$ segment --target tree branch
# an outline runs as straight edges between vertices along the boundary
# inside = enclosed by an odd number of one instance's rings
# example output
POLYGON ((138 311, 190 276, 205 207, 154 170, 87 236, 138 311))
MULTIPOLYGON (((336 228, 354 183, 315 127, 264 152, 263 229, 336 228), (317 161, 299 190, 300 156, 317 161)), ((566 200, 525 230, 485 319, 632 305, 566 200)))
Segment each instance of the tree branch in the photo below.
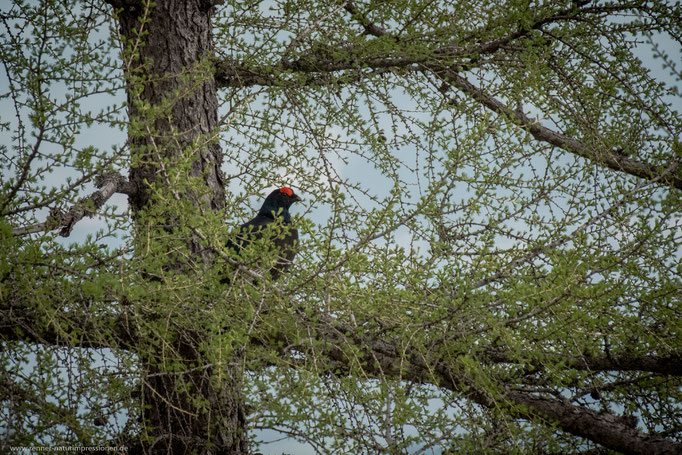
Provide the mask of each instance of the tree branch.
MULTIPOLYGON (((662 356, 621 354, 617 355, 595 357, 591 356, 575 356, 552 353, 546 353, 544 358, 551 362, 560 362, 567 368, 578 370, 586 370, 594 372, 603 371, 634 371, 649 372, 662 375, 682 376, 682 357, 679 353, 662 356)), ((502 349, 488 349, 483 356, 486 360, 497 363, 516 363, 515 359, 502 349)), ((533 366, 541 366, 540 362, 533 366)))
MULTIPOLYGON (((0 341, 7 342, 21 341, 49 346, 56 346, 90 348, 108 348, 129 349, 138 343, 136 326, 124 313, 106 316, 90 314, 87 310, 77 312, 63 313, 65 318, 60 320, 59 325, 52 324, 46 325, 42 317, 29 307, 20 304, 16 302, 0 305, 0 341), (103 327, 108 328, 103 333, 103 327), (78 334, 75 340, 74 332, 78 334)), ((82 303, 87 306, 87 301, 82 303)))
MULTIPOLYGON (((353 369, 353 365, 362 365, 363 371, 370 376, 389 377, 419 383, 431 383, 450 390, 464 393, 468 399, 487 407, 511 406, 515 417, 526 419, 546 419, 568 433, 588 439, 610 449, 626 453, 672 454, 682 452, 682 444, 637 430, 636 423, 629 418, 596 411, 586 407, 573 405, 560 398, 539 395, 530 391, 507 388, 501 396, 493 398, 489 394, 475 389, 466 380, 451 372, 447 362, 428 360, 420 353, 403 353, 399 347, 403 345, 395 340, 366 339, 356 334, 353 328, 324 317, 318 317, 315 322, 305 319, 304 324, 314 324, 316 337, 324 343, 311 341, 309 345, 289 339, 284 332, 271 335, 287 349, 283 354, 294 350, 312 355, 321 354, 333 361, 326 369, 329 374, 345 374, 353 369), (349 357, 342 346, 355 345, 353 358, 349 357)), ((77 343, 62 334, 64 329, 47 328, 37 329, 41 325, 32 313, 23 307, 3 306, 0 310, 0 338, 4 341, 18 340, 51 345, 75 346, 93 348, 112 347, 106 340, 115 340, 116 347, 125 349, 136 344, 135 332, 124 315, 115 316, 113 323, 108 325, 113 331, 103 338, 100 332, 101 325, 86 317, 74 319, 72 327, 78 327, 81 338, 77 343)), ((656 358, 649 356, 631 357, 622 356, 614 358, 568 357, 568 368, 599 370, 633 370, 652 371, 663 374, 680 374, 679 357, 656 358)), ((507 361, 501 354, 497 354, 494 361, 507 361)), ((254 343, 261 344, 263 340, 259 339, 254 343)))
POLYGON ((38 155, 39 149, 44 137, 45 128, 42 124, 37 135, 35 143, 29 156, 27 157, 25 162, 22 166, 21 173, 10 190, 8 196, 4 199, 3 203, 0 207, 0 212, 3 212, 6 207, 13 199, 19 189, 24 183, 30 171, 32 162, 38 155))
POLYGON ((672 168, 667 175, 662 175, 661 170, 646 163, 632 159, 620 153, 610 150, 598 150, 592 149, 575 139, 544 127, 539 121, 532 120, 521 111, 511 108, 474 85, 451 68, 444 71, 440 68, 433 68, 435 73, 439 74, 444 80, 497 114, 507 117, 529 131, 534 138, 558 147, 577 155, 596 162, 614 170, 649 180, 660 179, 661 183, 671 185, 678 189, 682 189, 682 178, 678 175, 679 163, 671 163, 672 168))
POLYGON ((356 20, 361 24, 364 29, 366 34, 378 37, 384 36, 389 33, 383 28, 370 21, 363 15, 359 12, 355 6, 354 2, 348 1, 344 7, 346 11, 350 14, 352 18, 356 20))
MULTIPOLYGON (((631 418, 596 411, 586 407, 573 405, 567 400, 550 396, 543 396, 531 391, 506 388, 500 396, 494 397, 451 370, 447 361, 436 359, 428 359, 421 353, 402 350, 400 340, 369 339, 357 334, 354 328, 318 314, 314 321, 302 316, 302 323, 309 327, 315 327, 314 337, 317 341, 310 340, 308 344, 289 339, 282 333, 274 335, 279 343, 294 352, 331 359, 327 373, 337 375, 349 374, 353 369, 361 366, 365 375, 383 378, 387 377, 418 383, 429 383, 463 394, 469 399, 485 407, 510 406, 515 417, 525 419, 546 419, 567 433, 588 439, 607 448, 625 453, 669 454, 682 453, 682 444, 637 430, 631 418), (348 356, 342 346, 352 346, 353 356, 348 356)), ((587 362, 593 366, 616 367, 620 365, 631 368, 636 364, 645 368, 656 362, 653 358, 649 359, 640 358, 633 362, 622 359, 611 360, 597 359, 593 361, 588 358, 587 362)), ((576 367, 584 369, 584 359, 575 358, 576 367)), ((659 365, 675 362, 674 358, 658 360, 659 365)), ((673 371, 679 371, 679 367, 670 365, 673 371)))
MULTIPOLYGON (((387 57, 368 59, 362 62, 364 66, 377 69, 405 68, 409 70, 423 72, 428 71, 441 77, 448 85, 456 88, 494 112, 508 118, 527 130, 536 140, 545 142, 619 172, 626 173, 647 180, 655 180, 682 190, 682 178, 679 174, 679 163, 669 163, 667 173, 656 167, 644 162, 633 159, 612 149, 600 150, 592 149, 576 139, 554 131, 531 119, 521 111, 509 107, 470 82, 451 67, 438 63, 427 62, 428 57, 418 58, 387 57)), ((250 68, 231 60, 225 60, 216 64, 216 81, 220 87, 230 86, 273 85, 282 85, 289 82, 274 74, 289 71, 311 74, 347 70, 358 66, 352 59, 336 60, 322 59, 316 62, 306 59, 302 59, 277 66, 276 71, 270 70, 250 68)), ((322 84, 331 83, 332 79, 321 76, 311 76, 308 82, 322 84)))
POLYGON ((557 423, 561 429, 574 435, 586 438, 608 448, 626 454, 677 454, 682 453, 682 445, 666 438, 651 435, 638 430, 636 418, 621 417, 607 412, 598 412, 585 407, 571 405, 567 401, 515 390, 508 390, 504 396, 515 404, 527 408, 528 412, 516 411, 521 418, 534 417, 541 417, 557 423))
MULTIPOLYGON (((461 47, 451 44, 433 50, 431 55, 410 56, 358 57, 361 53, 350 45, 347 49, 347 56, 340 58, 328 57, 339 53, 311 52, 294 61, 289 61, 266 68, 249 67, 230 59, 217 62, 215 76, 218 87, 242 87, 256 85, 270 86, 287 84, 286 72, 303 73, 309 76, 306 83, 324 85, 332 82, 333 78, 325 77, 325 73, 348 70, 357 70, 362 67, 377 70, 387 70, 399 68, 420 72, 428 71, 441 77, 448 85, 456 88, 494 112, 510 119, 529 131, 536 140, 545 142, 614 170, 648 180, 658 180, 663 184, 682 189, 682 178, 679 174, 679 163, 669 163, 665 168, 673 168, 663 177, 662 170, 647 163, 630 158, 611 149, 599 150, 590 148, 576 139, 554 131, 531 119, 519 110, 511 108, 474 85, 458 73, 457 66, 452 64, 452 60, 470 58, 467 65, 474 64, 483 55, 495 53, 508 43, 527 36, 532 29, 539 29, 553 22, 577 19, 585 15, 595 15, 642 7, 635 4, 618 6, 572 7, 549 16, 538 18, 529 26, 497 39, 467 47, 461 47)), ((348 1, 344 7, 363 28, 367 34, 377 37, 389 36, 398 42, 398 37, 372 22, 357 9, 352 1, 348 1)))
POLYGON ((64 237, 68 237, 76 223, 86 216, 90 217, 94 215, 99 208, 115 193, 120 193, 128 195, 134 194, 135 188, 122 176, 116 173, 109 173, 98 177, 96 180, 96 185, 99 189, 87 197, 83 198, 79 201, 65 213, 52 212, 45 222, 29 226, 12 228, 12 234, 18 236, 48 230, 56 229, 61 227, 60 235, 64 237))

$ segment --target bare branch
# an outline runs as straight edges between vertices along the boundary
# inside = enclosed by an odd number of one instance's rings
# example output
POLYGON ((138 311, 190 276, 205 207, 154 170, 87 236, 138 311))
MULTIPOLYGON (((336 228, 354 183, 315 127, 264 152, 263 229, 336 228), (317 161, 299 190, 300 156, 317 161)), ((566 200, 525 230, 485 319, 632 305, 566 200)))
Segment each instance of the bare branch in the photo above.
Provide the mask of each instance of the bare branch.
POLYGON ((86 216, 90 217, 94 215, 99 208, 115 193, 120 193, 130 195, 135 192, 135 188, 122 176, 116 173, 110 173, 97 177, 96 184, 99 189, 87 197, 83 198, 65 213, 52 213, 45 222, 34 225, 14 228, 11 233, 17 236, 54 229, 61 227, 60 235, 64 237, 68 237, 76 223, 86 216))
POLYGON ((19 189, 24 183, 31 168, 32 161, 38 156, 39 149, 44 137, 45 127, 42 125, 36 138, 36 141, 29 156, 27 157, 25 162, 22 167, 21 173, 15 183, 10 190, 8 195, 4 200, 2 206, 0 206, 0 212, 3 212, 4 210, 13 199, 19 189))

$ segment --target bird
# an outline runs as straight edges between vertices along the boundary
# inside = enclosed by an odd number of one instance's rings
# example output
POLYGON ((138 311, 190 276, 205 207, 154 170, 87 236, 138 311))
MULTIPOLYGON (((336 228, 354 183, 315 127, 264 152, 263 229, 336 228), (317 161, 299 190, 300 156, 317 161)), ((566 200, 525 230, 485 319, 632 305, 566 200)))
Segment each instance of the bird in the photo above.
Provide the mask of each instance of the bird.
MULTIPOLYGON (((271 192, 266 198, 262 206, 255 217, 240 226, 225 245, 237 256, 241 256, 245 249, 254 242, 265 237, 268 241, 272 242, 272 247, 277 250, 278 257, 275 264, 269 271, 269 276, 276 281, 291 265, 296 253, 296 245, 299 237, 297 229, 293 227, 289 210, 293 203, 303 200, 289 187, 282 187, 271 192)), ((229 282, 229 279, 223 279, 222 282, 229 282)))

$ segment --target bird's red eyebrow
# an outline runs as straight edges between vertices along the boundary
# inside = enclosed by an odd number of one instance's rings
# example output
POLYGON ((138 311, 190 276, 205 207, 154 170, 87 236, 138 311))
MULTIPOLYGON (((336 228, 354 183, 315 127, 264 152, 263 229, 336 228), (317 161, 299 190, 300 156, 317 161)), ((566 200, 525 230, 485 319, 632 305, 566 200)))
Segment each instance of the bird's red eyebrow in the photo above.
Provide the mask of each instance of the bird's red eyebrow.
POLYGON ((293 195, 293 190, 287 187, 284 187, 280 189, 280 192, 285 194, 290 197, 294 196, 293 195))

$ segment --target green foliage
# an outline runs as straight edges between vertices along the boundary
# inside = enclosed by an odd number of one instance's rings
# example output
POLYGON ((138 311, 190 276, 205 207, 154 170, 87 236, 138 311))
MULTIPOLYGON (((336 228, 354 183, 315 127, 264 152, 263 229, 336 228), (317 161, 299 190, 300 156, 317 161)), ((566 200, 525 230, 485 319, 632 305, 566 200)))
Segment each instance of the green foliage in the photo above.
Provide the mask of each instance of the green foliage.
POLYGON ((150 74, 151 62, 141 57, 154 5, 142 7, 133 38, 120 35, 115 12, 99 2, 17 1, 2 7, 1 57, 3 64, 0 175, 0 300, 3 322, 0 356, 0 427, 12 445, 96 444, 154 438, 153 429, 139 419, 154 381, 169 377, 168 396, 189 397, 177 404, 185 414, 215 416, 213 397, 202 390, 223 391, 237 383, 249 405, 249 430, 274 429, 323 453, 520 453, 573 452, 597 445, 510 398, 510 390, 545 397, 575 407, 638 418, 639 429, 682 443, 680 376, 635 362, 642 359, 679 359, 682 344, 680 192, 666 177, 680 175, 679 73, 673 55, 680 52, 680 6, 636 2, 478 2, 378 1, 354 2, 354 14, 339 3, 302 0, 228 2, 213 17, 216 56, 201 56, 180 75, 150 74), (294 266, 276 283, 265 273, 277 259, 267 234, 237 258, 224 246, 235 227, 250 217, 269 187, 291 185, 306 201, 292 212, 301 240, 294 266), (150 198, 131 214, 111 202, 97 213, 95 233, 76 229, 70 242, 58 239, 47 212, 66 211, 87 192, 87 184, 107 169, 126 174, 128 168, 153 170, 143 185, 150 198), (213 131, 173 126, 174 116, 225 61, 269 83, 224 85, 219 93, 219 126, 213 131), (211 204, 216 190, 208 183, 216 144, 221 147, 227 193, 222 210, 211 204), (665 39, 671 49, 655 49, 674 81, 651 75, 643 40, 665 39), (491 102, 457 87, 450 74, 461 75, 508 110, 494 110, 491 102), (154 104, 146 95, 167 77, 178 84, 154 104), (543 139, 532 126, 540 124, 583 148, 543 139), (627 160, 648 166, 656 174, 637 176, 626 170, 627 160), (20 236, 16 231, 43 222, 48 230, 20 236), (619 170, 607 165, 612 158, 625 165, 619 170))

